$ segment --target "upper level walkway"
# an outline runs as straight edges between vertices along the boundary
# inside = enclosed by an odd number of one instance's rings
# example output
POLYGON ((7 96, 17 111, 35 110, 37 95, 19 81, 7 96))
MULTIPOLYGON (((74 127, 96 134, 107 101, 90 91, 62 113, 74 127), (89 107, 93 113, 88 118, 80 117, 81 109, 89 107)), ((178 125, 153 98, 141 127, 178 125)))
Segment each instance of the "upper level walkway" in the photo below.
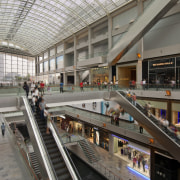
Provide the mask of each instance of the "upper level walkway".
MULTIPOLYGON (((4 138, 0 133, 0 157, 1 161, 0 168, 0 179, 3 180, 7 180, 11 179, 12 180, 31 180, 33 179, 30 174, 25 164, 17 147, 16 146, 12 136, 7 127, 6 128, 5 134, 4 138)), ((0 125, 3 121, 4 122, 1 116, 0 118, 0 125)))

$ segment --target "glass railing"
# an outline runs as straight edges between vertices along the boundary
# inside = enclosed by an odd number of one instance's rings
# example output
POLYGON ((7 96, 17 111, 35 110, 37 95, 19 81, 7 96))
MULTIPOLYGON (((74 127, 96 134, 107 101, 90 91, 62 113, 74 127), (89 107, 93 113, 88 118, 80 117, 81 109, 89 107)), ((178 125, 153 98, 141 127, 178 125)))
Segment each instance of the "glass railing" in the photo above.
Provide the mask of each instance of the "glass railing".
POLYGON ((27 113, 28 117, 29 117, 29 121, 33 130, 36 141, 41 154, 41 156, 43 160, 43 162, 45 166, 49 179, 55 180, 53 179, 58 179, 57 177, 51 161, 49 156, 48 153, 47 149, 43 140, 43 137, 42 137, 37 123, 34 116, 31 108, 30 107, 28 100, 24 95, 23 98, 22 96, 23 100, 27 113))
MULTIPOLYGON (((103 83, 99 85, 97 84, 86 84, 88 83, 84 84, 83 89, 80 88, 80 86, 70 85, 64 85, 63 88, 63 93, 83 92, 100 91, 111 91, 128 90, 126 89, 133 90, 152 91, 163 91, 167 90, 174 91, 179 91, 180 89, 180 84, 176 84, 172 86, 172 84, 157 84, 159 85, 153 84, 147 84, 143 85, 136 83, 136 85, 135 86, 129 85, 130 86, 125 86, 120 84, 114 85, 116 84, 105 84, 103 83)), ((21 96, 26 94, 22 87, 18 87, 14 86, 11 87, 7 86, 5 87, 0 87, 0 96, 21 96)), ((52 85, 46 85, 44 89, 44 94, 47 95, 56 94, 60 93, 60 86, 58 85, 54 85, 50 84, 52 85)), ((31 96, 31 92, 29 90, 29 97, 31 96)), ((39 92, 39 95, 41 95, 41 89, 39 92)))
MULTIPOLYGON (((147 117, 160 129, 166 134, 173 140, 180 145, 180 140, 176 135, 170 128, 169 126, 166 126, 161 123, 161 121, 156 118, 149 110, 145 109, 146 108, 142 106, 138 103, 136 103, 136 106, 133 106, 136 108, 147 117)), ((131 103, 134 104, 131 102, 133 102, 131 97, 128 97, 126 93, 123 91, 119 91, 120 94, 124 97, 131 103)))
POLYGON ((70 173, 73 179, 74 180, 81 180, 81 178, 77 169, 73 162, 65 145, 64 144, 63 140, 62 139, 56 126, 54 122, 51 123, 51 128, 50 128, 52 132, 54 138, 56 142, 58 147, 61 152, 63 158, 70 173))
MULTIPOLYGON (((75 116, 76 118, 77 116, 77 114, 83 117, 83 116, 87 118, 96 120, 106 124, 110 124, 114 126, 117 126, 124 129, 132 131, 136 133, 139 133, 139 126, 133 123, 127 122, 124 121, 120 119, 118 121, 120 122, 116 123, 113 123, 111 117, 109 116, 102 115, 97 113, 91 112, 84 110, 79 109, 74 107, 66 106, 62 106, 64 107, 58 107, 59 112, 60 111, 64 111, 64 110, 66 111, 65 114, 73 113, 75 116)), ((153 137, 145 130, 143 131, 143 135, 145 135, 149 137, 153 137)), ((67 138, 64 134, 64 139, 68 141, 68 136, 67 138)), ((53 109, 50 110, 53 112, 53 109)), ((73 137, 76 138, 76 137, 77 136, 73 137)))

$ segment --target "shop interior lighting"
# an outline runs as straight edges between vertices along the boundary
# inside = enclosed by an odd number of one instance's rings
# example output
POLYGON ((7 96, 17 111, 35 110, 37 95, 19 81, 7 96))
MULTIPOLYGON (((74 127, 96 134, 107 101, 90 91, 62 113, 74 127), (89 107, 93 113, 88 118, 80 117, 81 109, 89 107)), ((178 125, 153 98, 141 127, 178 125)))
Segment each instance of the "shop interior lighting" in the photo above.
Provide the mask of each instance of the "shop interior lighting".
POLYGON ((112 136, 125 141, 128 142, 128 140, 117 136, 113 134, 111 134, 112 136))
POLYGON ((143 150, 132 145, 128 144, 127 146, 137 150, 146 154, 150 155, 151 154, 143 150))
POLYGON ((141 176, 146 180, 150 180, 150 178, 144 175, 132 168, 128 166, 127 167, 128 169, 136 174, 141 176))

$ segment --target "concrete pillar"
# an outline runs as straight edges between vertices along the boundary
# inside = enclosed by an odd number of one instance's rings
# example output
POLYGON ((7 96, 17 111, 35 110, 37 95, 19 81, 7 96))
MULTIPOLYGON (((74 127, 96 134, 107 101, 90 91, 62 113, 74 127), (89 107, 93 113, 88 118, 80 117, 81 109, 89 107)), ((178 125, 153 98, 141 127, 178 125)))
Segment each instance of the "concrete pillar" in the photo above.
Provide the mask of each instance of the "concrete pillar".
POLYGON ((114 154, 114 138, 111 133, 110 135, 109 133, 109 152, 110 154, 114 154))
POLYGON ((91 38, 92 40, 92 31, 90 27, 88 27, 88 50, 89 58, 90 58, 93 52, 92 51, 91 38))
POLYGON ((76 69, 77 65, 77 51, 76 47, 77 43, 77 39, 75 35, 74 37, 74 85, 77 85, 78 81, 77 73, 76 69))
POLYGON ((89 83, 92 84, 91 79, 91 69, 89 69, 89 83))
POLYGON ((136 67, 136 82, 137 88, 140 88, 141 84, 142 76, 142 60, 138 60, 136 67))
POLYGON ((64 85, 67 85, 67 73, 64 72, 63 75, 64 85))
POLYGON ((79 72, 75 70, 74 73, 74 85, 79 86, 80 81, 79 76, 79 72))
POLYGON ((109 14, 108 19, 108 49, 109 51, 112 47, 112 18, 109 14))
POLYGON ((109 81, 110 83, 112 79, 113 82, 112 71, 112 66, 109 66, 109 81))
MULTIPOLYGON (((136 79, 137 87, 140 87, 141 82, 142 78, 142 68, 143 54, 144 50, 143 39, 142 37, 140 41, 139 39, 137 52, 138 62, 136 68, 136 79)), ((138 4, 137 6, 138 16, 141 16, 143 12, 143 0, 138 0, 138 4)))

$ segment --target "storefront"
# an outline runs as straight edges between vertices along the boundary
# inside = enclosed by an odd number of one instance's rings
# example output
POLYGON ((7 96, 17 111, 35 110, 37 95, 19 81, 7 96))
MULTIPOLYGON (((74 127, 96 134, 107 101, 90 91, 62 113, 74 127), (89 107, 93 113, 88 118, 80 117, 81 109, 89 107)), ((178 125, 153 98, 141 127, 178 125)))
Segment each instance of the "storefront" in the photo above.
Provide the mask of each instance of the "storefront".
POLYGON ((98 67, 96 68, 91 68, 90 73, 91 79, 90 77, 91 81, 91 84, 97 84, 98 82, 102 83, 104 82, 108 82, 112 80, 109 80, 109 68, 107 67, 98 67))
POLYGON ((144 175, 149 178, 150 176, 150 166, 151 168, 150 159, 150 149, 147 148, 139 145, 135 143, 131 142, 127 140, 112 134, 114 142, 114 154, 120 158, 128 162, 128 167, 144 175))
POLYGON ((142 65, 143 65, 142 69, 142 73, 143 79, 147 79, 145 80, 149 83, 149 87, 160 88, 172 88, 172 82, 176 83, 175 84, 174 88, 179 88, 180 82, 180 57, 167 57, 167 58, 144 61, 143 61, 142 65), (148 73, 147 75, 147 71, 148 69, 148 73))
POLYGON ((131 81, 135 81, 136 83, 136 63, 130 63, 132 64, 127 64, 119 65, 117 66, 118 70, 118 82, 120 87, 127 87, 125 88, 129 87, 131 81))
POLYGON ((102 130, 97 127, 92 127, 88 125, 85 125, 85 132, 86 136, 89 140, 91 142, 107 150, 108 152, 109 148, 109 134, 106 132, 102 130))

